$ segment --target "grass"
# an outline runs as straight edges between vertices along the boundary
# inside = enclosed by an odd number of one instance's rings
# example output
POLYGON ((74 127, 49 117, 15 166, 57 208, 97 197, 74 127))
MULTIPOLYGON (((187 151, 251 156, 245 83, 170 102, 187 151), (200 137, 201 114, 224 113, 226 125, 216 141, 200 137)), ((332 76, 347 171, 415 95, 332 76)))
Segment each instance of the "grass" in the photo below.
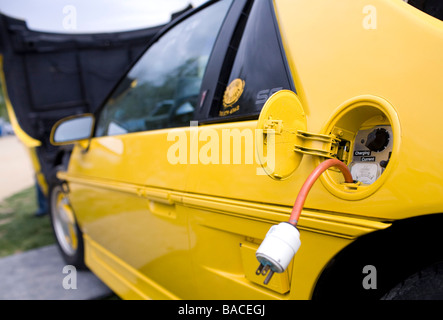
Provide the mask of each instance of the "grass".
MULTIPOLYGON (((41 217, 35 217, 34 214, 37 210, 37 203, 35 187, 30 187, 0 202, 0 258, 3 257, 33 249, 48 245, 55 244, 55 238, 51 226, 50 220, 48 215, 41 217)), ((103 300, 121 300, 117 295, 111 294, 110 296, 101 298, 103 300)))
POLYGON ((0 202, 0 257, 6 256, 56 243, 52 231, 49 216, 35 217, 34 213, 37 209, 36 192, 34 187, 30 187, 0 202))

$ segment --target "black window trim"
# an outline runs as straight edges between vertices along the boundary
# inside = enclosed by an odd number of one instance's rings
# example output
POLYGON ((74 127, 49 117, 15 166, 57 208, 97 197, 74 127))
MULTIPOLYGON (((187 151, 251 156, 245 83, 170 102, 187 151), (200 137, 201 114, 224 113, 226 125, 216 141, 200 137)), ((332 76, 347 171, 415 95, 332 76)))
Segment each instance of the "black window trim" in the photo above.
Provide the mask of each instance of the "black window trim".
MULTIPOLYGON (((243 30, 238 30, 240 21, 248 4, 254 1, 252 0, 234 0, 233 4, 222 27, 218 38, 214 46, 212 54, 208 62, 205 74, 203 78, 199 100, 201 102, 194 116, 199 123, 206 123, 210 122, 209 115, 214 102, 215 92, 223 72, 223 69, 227 67, 226 64, 234 62, 226 61, 229 52, 231 43, 233 38, 237 32, 243 32, 243 30), (205 95, 202 101, 203 95, 205 95)), ((229 73, 232 66, 232 64, 226 72, 229 73)), ((235 55, 231 58, 235 60, 235 55)))
MULTIPOLYGON (((233 122, 253 120, 257 120, 260 112, 249 114, 227 116, 225 117, 211 117, 211 109, 220 105, 213 105, 218 102, 214 100, 215 91, 219 82, 222 69, 227 69, 224 61, 231 42, 236 32, 240 32, 243 36, 243 30, 237 30, 239 21, 247 6, 249 5, 251 9, 255 1, 267 1, 271 9, 272 17, 272 21, 279 46, 279 51, 283 60, 284 68, 286 72, 286 76, 289 82, 290 90, 297 92, 284 48, 278 23, 273 0, 235 0, 233 4, 237 3, 236 7, 231 8, 233 12, 228 17, 230 21, 224 21, 226 22, 222 29, 223 35, 217 42, 214 47, 213 54, 209 60, 206 72, 202 84, 202 88, 199 99, 202 99, 201 95, 205 92, 206 97, 203 104, 195 115, 196 120, 201 124, 211 124, 233 122)), ((229 73, 233 65, 229 65, 229 71, 223 71, 229 73)), ((233 60, 236 60, 234 55, 233 60)))

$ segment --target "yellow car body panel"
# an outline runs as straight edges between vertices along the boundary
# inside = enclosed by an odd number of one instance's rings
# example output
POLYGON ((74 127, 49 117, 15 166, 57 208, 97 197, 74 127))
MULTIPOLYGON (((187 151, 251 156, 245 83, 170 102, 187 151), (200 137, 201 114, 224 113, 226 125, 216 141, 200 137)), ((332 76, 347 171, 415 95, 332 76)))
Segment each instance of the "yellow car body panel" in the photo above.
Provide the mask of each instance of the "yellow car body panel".
MULTIPOLYGON (((301 185, 317 163, 315 157, 305 155, 294 175, 281 181, 257 173, 258 163, 246 164, 211 164, 194 163, 173 165, 167 160, 168 149, 174 143, 166 137, 170 129, 110 137, 94 138, 75 147, 68 171, 58 176, 69 182, 72 203, 85 237, 88 266, 124 298, 247 299, 311 299, 317 279, 327 264, 339 252, 360 236, 389 227, 392 221, 417 215, 442 212, 443 171, 436 167, 434 159, 443 157, 443 149, 430 147, 439 145, 443 137, 439 128, 443 112, 443 91, 437 87, 443 83, 443 24, 398 0, 377 0, 370 2, 376 9, 377 28, 369 29, 364 26, 366 1, 303 1, 281 0, 275 2, 278 23, 298 94, 307 117, 307 130, 314 133, 325 133, 333 118, 350 99, 370 94, 376 100, 380 97, 390 105, 391 121, 397 123, 397 146, 388 177, 379 188, 359 199, 352 200, 342 199, 326 188, 324 182, 315 184, 308 198, 298 226, 301 231, 302 246, 286 274, 271 281, 273 286, 265 287, 250 271, 251 258, 271 225, 288 219, 290 211, 301 185), (423 65, 433 65, 431 72, 421 73, 423 65), (419 58, 425 50, 427 59, 419 58), (431 177, 429 167, 435 167, 431 177)), ((220 138, 225 130, 254 131, 257 127, 257 120, 208 125, 199 128, 200 132, 212 129, 220 138)), ((187 135, 187 155, 192 153, 191 128, 176 129, 187 135)), ((199 151, 206 144, 200 140, 199 151)))
POLYGON ((37 147, 41 145, 41 142, 29 136, 20 126, 8 96, 6 87, 6 83, 3 71, 3 58, 0 54, 0 63, 1 77, 0 79, 2 83, 3 89, 3 94, 9 118, 14 131, 17 136, 22 142, 26 147, 31 148, 37 147))
POLYGON ((387 99, 396 111, 401 130, 399 146, 395 169, 376 194, 357 202, 343 202, 338 198, 314 189, 307 200, 307 207, 315 206, 325 209, 388 219, 397 219, 428 213, 438 213, 442 211, 441 202, 443 171, 437 168, 435 160, 443 157, 443 150, 437 146, 441 140, 440 120, 443 115, 442 103, 443 93, 438 87, 443 81, 443 63, 442 57, 443 23, 421 12, 401 1, 374 1, 370 3, 376 22, 375 29, 365 29, 364 22, 368 15, 362 10, 369 4, 364 1, 342 1, 338 2, 316 1, 283 1, 275 1, 280 29, 298 92, 308 118, 308 130, 321 133, 328 125, 335 110, 349 99, 368 93, 387 99), (432 157, 422 156, 432 153, 432 157), (428 172, 424 176, 419 172, 428 172))
POLYGON ((40 146, 41 142, 33 138, 26 133, 20 126, 11 103, 8 96, 6 86, 7 85, 4 77, 3 68, 3 58, 0 54, 0 80, 2 84, 3 89, 2 93, 5 101, 6 107, 11 124, 13 128, 14 132, 18 138, 23 144, 27 150, 31 160, 31 164, 35 173, 36 181, 41 188, 42 192, 46 195, 48 192, 48 185, 45 177, 42 172, 39 160, 36 154, 36 148, 40 146))
MULTIPOLYGON (((183 128, 165 129, 95 138, 75 144, 67 172, 59 172, 58 177, 68 183, 70 201, 84 235, 86 264, 121 297, 131 299, 310 299, 322 273, 337 254, 361 237, 390 227, 396 220, 443 212, 443 170, 436 159, 443 158, 441 122, 443 115, 443 58, 443 23, 398 0, 375 0, 370 2, 359 0, 325 1, 275 0, 274 5, 282 41, 297 93, 306 116, 307 131, 315 136, 337 134, 354 136, 360 127, 389 124, 393 127, 394 145, 389 165, 376 183, 347 190, 333 171, 314 185, 305 204, 299 223, 302 245, 286 272, 275 276, 268 286, 262 285, 263 278, 255 276, 255 252, 271 226, 288 219, 297 194, 307 177, 321 160, 318 156, 304 154, 297 169, 289 177, 279 180, 259 173, 261 167, 255 156, 257 120, 235 121, 183 128), (223 151, 209 163, 201 160, 201 155, 208 156, 210 135, 229 139, 226 144, 218 140, 217 149, 223 151), (170 162, 171 148, 183 138, 187 162, 174 164, 170 162), (243 145, 237 164, 235 141, 243 145)), ((357 145, 351 141, 351 151, 357 145)), ((349 155, 340 160, 350 161, 349 155)))
MULTIPOLYGON (((187 234, 187 214, 183 207, 172 201, 171 191, 178 190, 183 191, 185 186, 186 166, 178 165, 169 165, 166 160, 168 145, 164 143, 167 139, 167 130, 156 132, 147 132, 139 134, 92 139, 86 153, 82 148, 86 146, 87 142, 81 147, 75 149, 71 157, 68 177, 58 176, 69 181, 71 202, 83 232, 96 243, 91 248, 101 246, 106 247, 110 257, 117 256, 137 272, 134 285, 144 279, 143 274, 149 274, 151 280, 166 288, 174 286, 176 295, 183 296, 192 286, 192 280, 185 275, 192 273, 187 234), (164 268, 167 264, 175 269, 164 268), (153 233, 147 231, 152 228, 153 233), (141 170, 132 170, 137 167, 141 170)), ((94 258, 88 261, 94 266, 94 258)), ((158 297, 155 293, 152 297, 158 297)))
MULTIPOLYGON (((312 293, 312 285, 327 262, 338 252, 358 236, 388 227, 389 223, 327 212, 305 211, 299 223, 304 245, 296 257, 288 280, 296 290, 281 293, 279 284, 272 290, 261 285, 261 278, 251 280, 246 277, 242 245, 257 247, 271 225, 287 219, 297 192, 286 191, 299 189, 308 170, 301 172, 297 179, 280 182, 256 173, 259 164, 171 165, 166 156, 172 143, 167 141, 168 129, 155 132, 136 133, 122 136, 95 138, 76 147, 72 156, 68 172, 59 174, 59 178, 69 182, 71 202, 85 236, 87 264, 124 298, 148 298, 223 299, 228 297, 235 299, 308 299, 312 293), (264 198, 284 199, 285 203, 262 203, 264 198), (222 280, 224 291, 214 285, 222 280), (115 279, 125 279, 125 286, 115 279), (305 260, 319 263, 306 265, 305 260), (314 249, 321 245, 321 252, 314 249), (172 270, 166 266, 176 266, 172 270)), ((220 132, 228 127, 242 130, 256 128, 256 120, 241 123, 209 126, 213 130, 220 132)), ((255 251, 251 250, 246 253, 246 259, 255 259, 255 251)), ((192 128, 179 129, 190 138, 192 128)), ((277 276, 270 284, 279 282, 277 276)), ((192 151, 188 143, 188 155, 192 151)))

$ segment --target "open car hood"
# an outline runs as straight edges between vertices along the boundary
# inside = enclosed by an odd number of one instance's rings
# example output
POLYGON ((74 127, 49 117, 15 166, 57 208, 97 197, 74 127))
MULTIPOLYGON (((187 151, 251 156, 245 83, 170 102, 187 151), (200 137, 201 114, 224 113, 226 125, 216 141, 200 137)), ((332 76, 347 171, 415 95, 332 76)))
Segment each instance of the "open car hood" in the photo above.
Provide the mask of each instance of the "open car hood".
POLYGON ((163 26, 125 32, 94 34, 62 34, 32 31, 27 27, 26 22, 9 17, 0 13, 0 53, 3 57, 3 72, 8 95, 20 127, 31 137, 40 141, 44 144, 48 144, 51 127, 61 118, 76 114, 96 112, 105 99, 124 73, 144 51, 154 36, 163 26))

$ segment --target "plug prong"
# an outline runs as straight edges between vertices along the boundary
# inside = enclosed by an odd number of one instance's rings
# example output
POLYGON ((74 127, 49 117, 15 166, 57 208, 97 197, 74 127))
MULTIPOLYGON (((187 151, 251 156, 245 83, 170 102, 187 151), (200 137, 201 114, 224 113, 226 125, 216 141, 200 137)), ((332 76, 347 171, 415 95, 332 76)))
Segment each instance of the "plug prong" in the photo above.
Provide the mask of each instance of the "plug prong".
POLYGON ((260 264, 256 271, 256 275, 260 275, 264 267, 264 266, 261 262, 260 264))
POLYGON ((266 275, 270 269, 270 265, 265 265, 263 269, 262 270, 261 274, 264 275, 266 275))
POLYGON ((267 285, 270 281, 274 273, 275 272, 271 269, 269 273, 265 279, 264 282, 265 285, 267 285))

